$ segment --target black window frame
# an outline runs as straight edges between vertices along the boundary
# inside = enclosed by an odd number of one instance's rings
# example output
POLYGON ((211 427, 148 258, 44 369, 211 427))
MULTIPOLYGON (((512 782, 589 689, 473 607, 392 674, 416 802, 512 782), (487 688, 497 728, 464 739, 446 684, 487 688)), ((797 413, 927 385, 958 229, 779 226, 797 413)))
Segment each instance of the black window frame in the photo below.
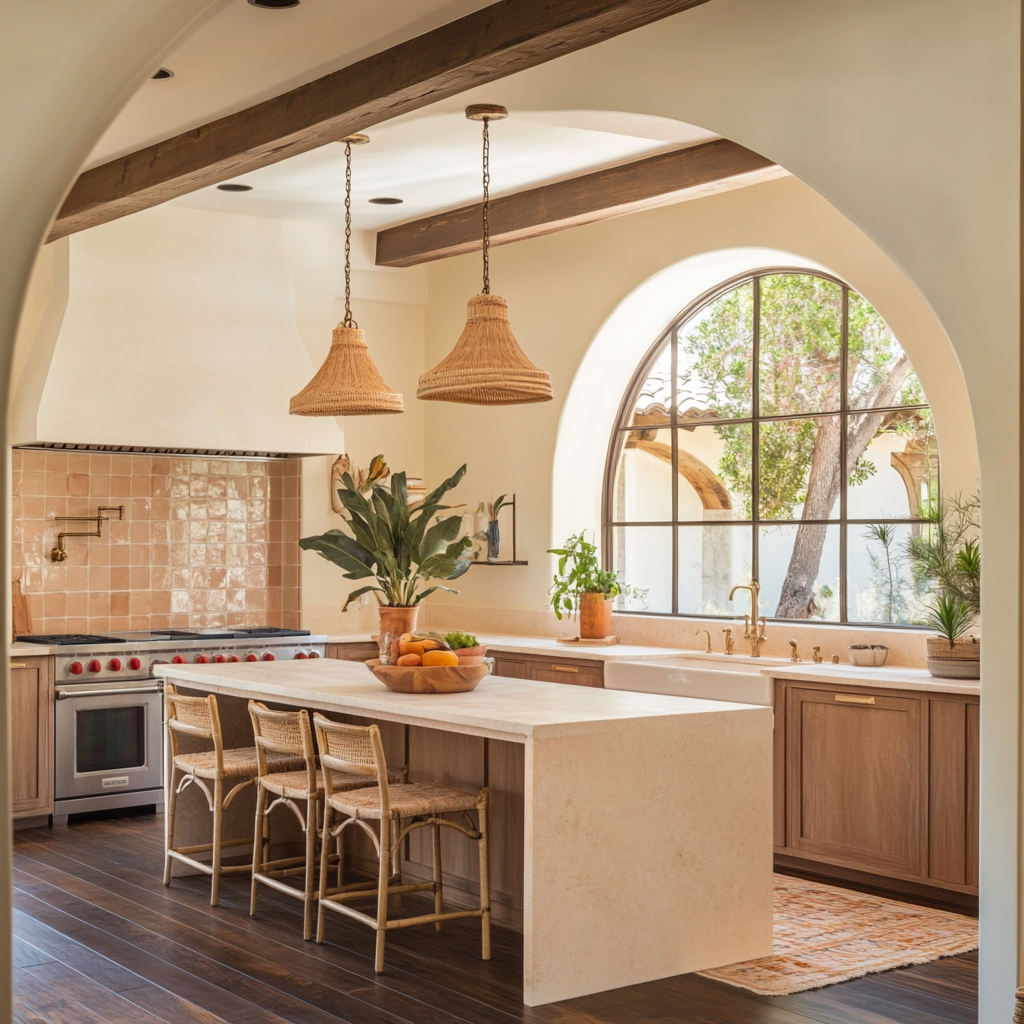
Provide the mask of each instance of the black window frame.
MULTIPOLYGON (((613 568, 614 530, 621 528, 670 528, 672 537, 672 612, 616 609, 623 613, 668 618, 735 620, 735 615, 679 612, 679 527, 694 526, 717 528, 749 527, 751 531, 751 561, 757 576, 759 568, 759 529, 765 526, 816 523, 839 528, 839 619, 766 617, 770 621, 782 623, 814 622, 818 625, 905 629, 926 628, 909 623, 850 620, 848 616, 848 527, 881 524, 905 525, 924 521, 913 517, 848 518, 847 511, 848 497, 847 444, 849 419, 865 412, 864 408, 849 407, 848 378, 849 292, 861 295, 844 280, 821 270, 795 266, 773 266, 743 273, 723 281, 694 299, 679 313, 648 350, 624 392, 609 444, 602 491, 602 563, 607 570, 613 568), (731 426, 752 425, 751 504, 752 518, 733 520, 727 526, 713 527, 705 520, 682 520, 678 518, 679 472, 671 473, 672 520, 619 522, 613 519, 616 470, 627 435, 638 430, 630 423, 639 394, 663 350, 669 345, 671 381, 670 422, 661 428, 671 431, 671 468, 678 466, 678 340, 680 329, 706 306, 747 283, 753 283, 753 362, 756 369, 760 364, 760 279, 780 275, 812 276, 835 284, 841 288, 842 314, 840 406, 835 410, 796 414, 760 415, 759 372, 752 373, 751 415, 723 421, 709 420, 708 425, 725 423, 731 426), (821 418, 832 414, 842 419, 840 450, 843 469, 838 518, 825 520, 760 518, 759 425, 763 422, 821 418)), ((931 410, 930 402, 914 405, 871 407, 872 412, 931 410)), ((936 497, 941 500, 941 457, 936 439, 936 497)))

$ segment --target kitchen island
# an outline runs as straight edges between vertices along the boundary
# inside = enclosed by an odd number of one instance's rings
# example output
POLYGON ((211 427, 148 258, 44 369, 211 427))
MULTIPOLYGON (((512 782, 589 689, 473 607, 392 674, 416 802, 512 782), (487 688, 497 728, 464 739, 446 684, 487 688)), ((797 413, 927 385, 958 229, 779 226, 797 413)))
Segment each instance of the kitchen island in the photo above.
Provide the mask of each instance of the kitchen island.
MULTIPOLYGON (((154 671, 183 688, 470 736, 525 747, 522 866, 525 1004, 536 1005, 768 955, 772 936, 772 709, 710 701, 565 686, 528 680, 487 678, 471 693, 439 695, 399 694, 385 689, 361 663, 325 660, 208 666, 163 664, 154 671)), ((501 857, 502 836, 491 828, 495 856, 501 857)), ((482 771, 487 779, 486 743, 482 771)))

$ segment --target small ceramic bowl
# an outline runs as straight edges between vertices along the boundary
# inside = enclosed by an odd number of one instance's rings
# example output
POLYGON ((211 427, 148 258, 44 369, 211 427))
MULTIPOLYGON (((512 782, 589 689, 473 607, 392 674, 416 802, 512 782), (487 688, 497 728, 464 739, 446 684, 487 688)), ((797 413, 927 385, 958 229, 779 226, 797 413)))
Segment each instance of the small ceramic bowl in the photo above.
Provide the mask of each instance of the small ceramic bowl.
POLYGON ((471 667, 483 665, 487 649, 487 645, 479 645, 475 647, 458 649, 454 652, 457 656, 459 660, 459 665, 463 667, 471 667))
POLYGON ((875 665, 875 660, 874 651, 871 645, 850 645, 848 655, 850 663, 856 666, 865 667, 875 665))

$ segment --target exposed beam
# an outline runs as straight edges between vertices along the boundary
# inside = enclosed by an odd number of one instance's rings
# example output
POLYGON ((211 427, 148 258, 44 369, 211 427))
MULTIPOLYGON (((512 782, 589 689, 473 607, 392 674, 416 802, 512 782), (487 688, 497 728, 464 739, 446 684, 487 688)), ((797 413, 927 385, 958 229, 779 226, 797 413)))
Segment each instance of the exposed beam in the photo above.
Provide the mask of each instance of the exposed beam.
POLYGON ((54 223, 49 240, 100 224, 324 145, 388 119, 589 46, 701 4, 707 0, 503 0, 279 96, 86 171, 76 181, 54 223))
MULTIPOLYGON (((786 173, 769 159, 724 139, 657 155, 491 200, 489 215, 491 244, 501 245, 632 212, 754 184, 786 173)), ((481 249, 481 204, 475 204, 380 231, 377 236, 376 263, 382 266, 405 267, 481 249)))

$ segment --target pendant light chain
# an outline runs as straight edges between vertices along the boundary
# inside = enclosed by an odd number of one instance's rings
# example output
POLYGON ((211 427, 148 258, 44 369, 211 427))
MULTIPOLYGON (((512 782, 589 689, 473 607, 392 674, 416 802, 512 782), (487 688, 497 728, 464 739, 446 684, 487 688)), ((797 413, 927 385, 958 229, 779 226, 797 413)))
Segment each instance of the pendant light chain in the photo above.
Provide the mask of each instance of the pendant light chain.
POLYGON ((489 119, 485 117, 482 121, 483 125, 483 192, 482 215, 483 288, 481 293, 490 294, 489 271, 489 198, 490 172, 489 167, 489 119))
POLYGON ((351 142, 346 141, 345 148, 346 161, 345 194, 345 308, 343 324, 347 327, 354 328, 358 327, 352 316, 350 305, 351 291, 351 236, 352 232, 351 203, 352 176, 351 159, 352 147, 351 142))

